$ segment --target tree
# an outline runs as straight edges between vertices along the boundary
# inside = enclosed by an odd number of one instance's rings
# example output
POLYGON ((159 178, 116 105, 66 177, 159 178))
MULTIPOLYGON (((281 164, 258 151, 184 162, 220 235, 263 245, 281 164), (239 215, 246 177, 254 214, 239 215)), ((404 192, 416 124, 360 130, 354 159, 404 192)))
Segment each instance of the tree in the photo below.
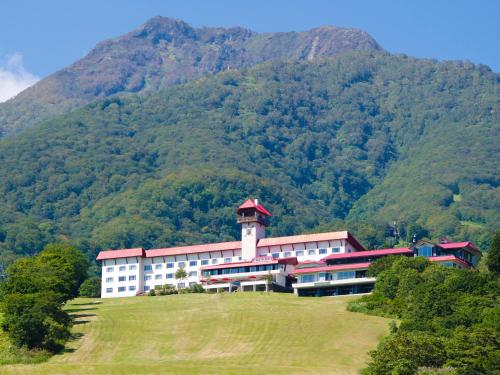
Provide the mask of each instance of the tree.
POLYGON ((71 320, 67 313, 63 311, 57 294, 49 291, 25 294, 10 294, 6 296, 3 301, 2 310, 4 314, 4 319, 2 325, 3 330, 7 332, 10 338, 15 345, 19 347, 25 346, 30 349, 35 348, 39 348, 46 349, 53 352, 59 351, 64 346, 64 342, 69 338, 69 329, 71 324, 71 320))
POLYGON ((270 273, 272 272, 268 272, 268 274, 264 276, 266 291, 268 293, 269 293, 270 287, 274 279, 272 274, 270 273))
POLYGON ((497 231, 494 236, 491 245, 487 254, 486 263, 489 271, 497 275, 500 275, 500 231, 497 231))
POLYGON ((62 305, 68 300, 76 296, 80 287, 86 276, 88 264, 86 259, 78 249, 65 244, 48 245, 39 255, 34 257, 22 258, 16 261, 7 268, 5 280, 0 286, 0 294, 3 302, 0 307, 4 317, 2 327, 16 346, 25 346, 29 348, 41 348, 54 352, 60 350, 69 336, 69 329, 71 325, 71 320, 67 313, 62 310, 62 305))
POLYGON ((446 356, 443 347, 442 340, 429 334, 420 332, 409 333, 399 332, 388 337, 380 344, 376 350, 371 353, 372 360, 366 369, 362 371, 362 375, 377 375, 381 374, 410 375, 416 374, 419 367, 440 367, 444 364, 446 356))
POLYGON ((183 280, 187 277, 187 273, 184 267, 180 267, 176 272, 175 274, 175 278, 178 280, 183 280))
POLYGON ((82 297, 86 297, 97 298, 101 296, 101 279, 97 277, 93 277, 85 280, 81 285, 79 291, 79 295, 82 297))
POLYGON ((87 277, 88 261, 81 251, 75 247, 64 243, 56 243, 54 244, 48 244, 36 258, 38 262, 50 267, 55 274, 59 277, 64 284, 67 299, 78 297, 79 287, 87 277))

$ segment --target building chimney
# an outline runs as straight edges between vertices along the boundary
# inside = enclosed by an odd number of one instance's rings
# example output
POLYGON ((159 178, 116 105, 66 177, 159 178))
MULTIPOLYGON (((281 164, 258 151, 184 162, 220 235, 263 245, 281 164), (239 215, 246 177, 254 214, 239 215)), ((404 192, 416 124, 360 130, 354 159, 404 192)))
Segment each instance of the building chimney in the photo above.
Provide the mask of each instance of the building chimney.
POLYGON ((258 199, 254 199, 255 206, 256 205, 258 205, 259 204, 258 199))

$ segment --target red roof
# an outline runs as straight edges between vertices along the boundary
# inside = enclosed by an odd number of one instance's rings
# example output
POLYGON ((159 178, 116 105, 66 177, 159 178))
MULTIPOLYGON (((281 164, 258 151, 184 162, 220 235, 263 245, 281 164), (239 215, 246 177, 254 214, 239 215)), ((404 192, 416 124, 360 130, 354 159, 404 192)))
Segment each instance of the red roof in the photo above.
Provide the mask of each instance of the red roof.
POLYGON ((249 199, 243 203, 238 209, 237 212, 238 212, 243 209, 254 208, 259 212, 263 214, 264 215, 271 217, 272 215, 264 206, 251 199, 249 199))
POLYGON ((468 263, 461 259, 453 255, 445 255, 443 256, 429 257, 428 259, 432 262, 441 262, 450 261, 454 262, 459 263, 468 268, 471 266, 468 263))
POLYGON ((465 242, 443 243, 436 245, 444 249, 456 249, 467 248, 480 252, 475 246, 472 242, 467 241, 465 242))
POLYGON ((327 256, 322 259, 324 261, 337 259, 365 257, 376 256, 394 255, 409 254, 414 253, 408 248, 392 248, 390 249, 383 249, 363 251, 348 253, 342 253, 334 254, 327 256))
POLYGON ((332 271, 345 270, 367 269, 371 264, 369 261, 364 263, 346 264, 340 265, 336 265, 320 267, 297 269, 293 272, 294 275, 301 274, 332 271))
POLYGON ((145 256, 145 252, 143 248, 133 248, 131 249, 111 250, 99 252, 98 257, 97 255, 97 260, 102 260, 122 258, 133 257, 143 257, 145 256))
POLYGON ((326 241, 339 240, 345 240, 351 244, 356 250, 361 251, 365 251, 365 248, 347 231, 339 231, 337 232, 333 232, 310 234, 291 236, 284 237, 264 238, 258 241, 257 247, 264 247, 275 246, 299 243, 314 242, 326 241))
POLYGON ((153 257, 166 256, 188 254, 207 252, 221 251, 232 250, 237 250, 241 249, 241 241, 230 241, 232 242, 227 242, 204 244, 194 245, 177 247, 156 249, 146 250, 146 257, 150 258, 153 257))

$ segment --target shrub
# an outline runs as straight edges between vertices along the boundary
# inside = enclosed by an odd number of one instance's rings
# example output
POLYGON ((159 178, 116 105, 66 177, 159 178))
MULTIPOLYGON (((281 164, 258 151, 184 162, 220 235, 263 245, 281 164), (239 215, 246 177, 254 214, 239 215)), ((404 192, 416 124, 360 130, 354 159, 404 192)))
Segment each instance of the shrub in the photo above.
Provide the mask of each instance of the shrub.
POLYGON ((148 293, 149 296, 156 296, 156 290, 154 289, 150 289, 148 293))
POLYGON ((25 346, 30 349, 35 348, 42 348, 54 352, 58 351, 63 348, 64 343, 69 337, 70 318, 67 313, 62 310, 58 297, 54 292, 43 292, 42 293, 22 294, 10 294, 5 297, 3 303, 3 310, 5 314, 2 326, 3 330, 7 332, 11 340, 17 347, 21 347, 25 346))
POLYGON ((84 297, 97 298, 101 296, 101 279, 96 277, 92 277, 94 278, 89 278, 82 283, 79 290, 79 296, 84 297))
POLYGON ((191 292, 194 293, 205 293, 205 290, 201 284, 196 284, 191 287, 190 288, 191 292))

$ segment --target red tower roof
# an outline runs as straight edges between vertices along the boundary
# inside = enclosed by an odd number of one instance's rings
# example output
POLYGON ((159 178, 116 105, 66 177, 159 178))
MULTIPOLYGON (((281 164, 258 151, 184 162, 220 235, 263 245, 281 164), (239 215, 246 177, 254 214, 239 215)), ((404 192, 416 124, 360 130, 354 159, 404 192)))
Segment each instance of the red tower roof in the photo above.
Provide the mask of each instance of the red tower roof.
POLYGON ((262 214, 266 216, 271 217, 272 215, 263 205, 259 204, 257 200, 248 199, 238 208, 237 212, 240 213, 241 210, 246 209, 253 208, 255 209, 262 214))

